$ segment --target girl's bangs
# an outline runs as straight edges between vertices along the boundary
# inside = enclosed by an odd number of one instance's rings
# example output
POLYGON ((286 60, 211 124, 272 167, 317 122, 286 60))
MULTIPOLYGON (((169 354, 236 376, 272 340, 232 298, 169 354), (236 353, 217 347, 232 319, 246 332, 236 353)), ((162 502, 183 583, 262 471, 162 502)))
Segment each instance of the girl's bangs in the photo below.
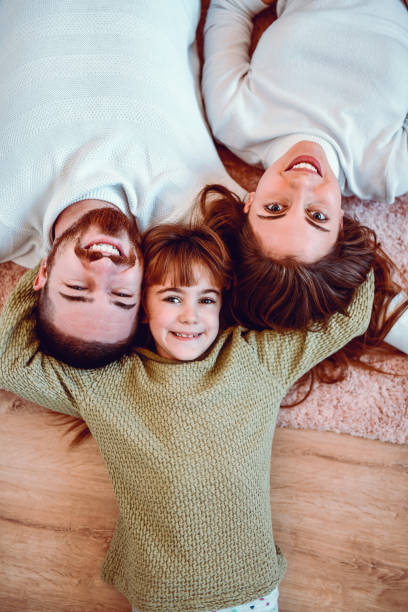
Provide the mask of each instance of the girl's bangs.
POLYGON ((197 284, 199 280, 197 268, 204 268, 212 278, 215 285, 221 288, 225 285, 223 275, 216 267, 209 257, 201 253, 197 253, 185 252, 185 249, 170 249, 171 251, 163 250, 154 257, 148 264, 145 274, 144 282, 146 287, 154 285, 160 285, 169 284, 175 287, 189 287, 197 284))

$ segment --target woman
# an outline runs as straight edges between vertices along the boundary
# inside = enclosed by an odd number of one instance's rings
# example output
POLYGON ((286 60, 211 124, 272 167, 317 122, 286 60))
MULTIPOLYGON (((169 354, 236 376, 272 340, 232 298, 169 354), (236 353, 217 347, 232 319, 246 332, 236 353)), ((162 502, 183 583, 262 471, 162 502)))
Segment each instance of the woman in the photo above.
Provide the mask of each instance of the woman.
MULTIPOLYGON (((324 322, 336 310, 343 311, 366 274, 363 254, 370 250, 376 275, 376 303, 365 343, 377 345, 387 334, 393 322, 383 325, 385 313, 395 311, 394 322, 407 306, 405 302, 389 304, 401 289, 391 281, 392 264, 381 250, 374 233, 343 214, 341 195, 355 195, 361 198, 377 198, 389 203, 408 190, 408 153, 407 134, 408 84, 403 77, 408 67, 408 12, 400 0, 385 3, 364 1, 345 3, 289 0, 277 3, 277 19, 263 34, 251 59, 249 55, 253 17, 269 3, 258 0, 214 0, 210 5, 205 28, 205 57, 203 88, 208 117, 215 137, 248 163, 260 164, 266 169, 255 191, 243 202, 226 190, 218 190, 215 200, 211 188, 203 194, 201 204, 205 220, 220 229, 229 243, 238 266, 235 308, 239 321, 254 327, 303 327, 312 319, 324 322)), ((351 356, 364 349, 351 349, 351 356)))

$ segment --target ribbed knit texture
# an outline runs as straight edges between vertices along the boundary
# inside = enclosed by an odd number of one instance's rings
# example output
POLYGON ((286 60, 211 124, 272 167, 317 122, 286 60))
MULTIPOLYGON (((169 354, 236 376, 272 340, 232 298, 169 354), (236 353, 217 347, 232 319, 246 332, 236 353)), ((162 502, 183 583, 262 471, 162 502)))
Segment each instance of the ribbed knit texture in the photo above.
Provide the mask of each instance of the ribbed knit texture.
POLYGON ((251 58, 248 54, 254 15, 266 8, 262 0, 212 0, 206 21, 205 62, 203 76, 203 91, 209 121, 215 137, 248 163, 269 166, 298 140, 322 139, 337 158, 341 168, 340 183, 343 193, 365 199, 380 199, 387 202, 408 191, 408 31, 408 11, 401 0, 278 0, 277 5, 277 18, 263 33, 251 58))
POLYGON ((4 309, 0 322, 0 386, 56 411, 83 417, 101 449, 119 506, 119 515, 114 535, 102 569, 102 577, 119 589, 139 612, 193 612, 226 607, 252 600, 269 592, 279 583, 285 570, 284 556, 274 545, 269 492, 270 459, 275 424, 280 402, 291 384, 317 362, 366 329, 370 318, 373 295, 373 274, 359 289, 349 311, 350 316, 333 315, 326 332, 249 332, 241 328, 231 328, 224 332, 202 359, 194 362, 171 362, 145 349, 136 349, 133 355, 99 370, 81 371, 66 366, 40 353, 35 335, 35 308, 37 297, 31 289, 35 271, 30 271, 21 280, 4 309))
POLYGON ((183 218, 203 185, 219 181, 234 189, 244 193, 227 174, 218 156, 203 115, 198 80, 198 59, 195 44, 195 32, 200 12, 200 0, 116 0, 112 3, 89 0, 3 0, 0 4, 0 36, 2 51, 0 62, 0 169, 0 261, 12 260, 27 267, 35 266, 49 246, 49 232, 59 213, 71 203, 86 198, 105 199, 134 214, 143 230, 150 224, 165 220, 183 218))

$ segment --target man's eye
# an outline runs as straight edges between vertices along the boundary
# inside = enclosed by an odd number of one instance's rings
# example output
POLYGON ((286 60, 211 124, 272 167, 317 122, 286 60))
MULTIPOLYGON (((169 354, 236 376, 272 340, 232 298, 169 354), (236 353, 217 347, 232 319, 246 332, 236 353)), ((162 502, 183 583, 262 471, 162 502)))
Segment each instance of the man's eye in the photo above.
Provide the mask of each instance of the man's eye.
POLYGON ((323 212, 319 211, 312 211, 310 214, 311 216, 314 220, 322 222, 327 221, 328 218, 327 217, 323 212))
POLYGON ((77 285, 67 285, 68 288, 78 291, 82 291, 86 290, 86 287, 77 285))
POLYGON ((265 207, 268 212, 277 213, 279 213, 283 211, 284 210, 282 205, 280 203, 274 202, 270 204, 269 204, 265 207))
POLYGON ((112 292, 115 296, 123 298, 129 298, 133 297, 132 294, 127 293, 118 291, 119 292, 112 292))

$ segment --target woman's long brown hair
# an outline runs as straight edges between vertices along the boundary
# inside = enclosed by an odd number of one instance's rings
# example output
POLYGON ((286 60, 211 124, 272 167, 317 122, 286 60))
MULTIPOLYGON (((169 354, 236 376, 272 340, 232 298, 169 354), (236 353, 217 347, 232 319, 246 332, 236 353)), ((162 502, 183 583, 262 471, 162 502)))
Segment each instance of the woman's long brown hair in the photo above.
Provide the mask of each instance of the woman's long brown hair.
POLYGON ((395 349, 384 343, 384 338, 397 319, 408 306, 407 299, 388 317, 387 312, 391 300, 402 290, 392 277, 396 267, 382 249, 373 230, 361 224, 354 218, 344 215, 343 228, 336 243, 331 252, 317 262, 305 264, 292 258, 277 259, 264 255, 243 211, 244 204, 239 197, 221 185, 209 185, 200 193, 198 204, 198 213, 202 223, 209 226, 221 235, 230 252, 235 268, 230 314, 231 321, 252 329, 273 329, 280 330, 325 328, 330 316, 336 312, 346 312, 356 290, 365 279, 369 270, 373 267, 375 278, 375 294, 372 314, 369 326, 364 335, 354 339, 340 350, 316 366, 299 381, 299 386, 308 378, 309 388, 305 395, 292 406, 304 400, 311 392, 315 379, 325 383, 334 383, 344 379, 350 365, 373 370, 378 369, 362 360, 363 355, 375 349, 379 352, 396 353, 395 349))

